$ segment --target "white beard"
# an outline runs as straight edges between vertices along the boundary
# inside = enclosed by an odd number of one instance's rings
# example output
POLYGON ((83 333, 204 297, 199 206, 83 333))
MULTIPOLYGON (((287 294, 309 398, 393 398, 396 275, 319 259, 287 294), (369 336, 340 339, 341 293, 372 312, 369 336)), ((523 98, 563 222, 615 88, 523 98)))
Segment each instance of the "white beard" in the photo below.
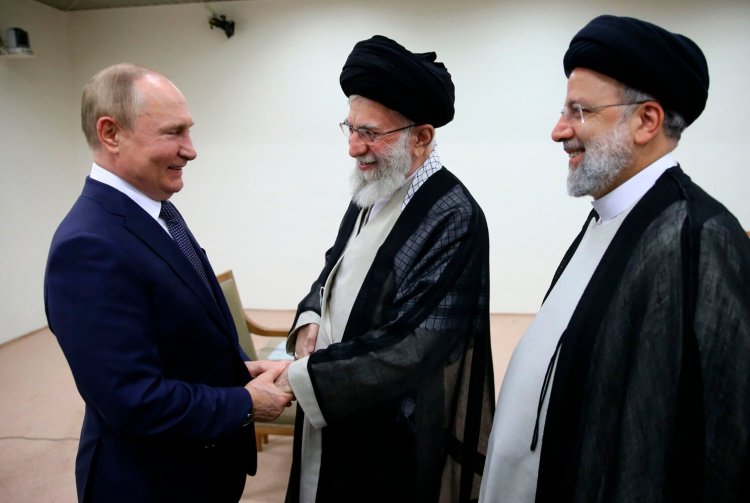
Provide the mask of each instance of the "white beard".
POLYGON ((376 156, 372 154, 355 158, 355 167, 350 178, 353 193, 352 198, 356 205, 362 208, 371 206, 379 200, 388 198, 402 186, 412 165, 412 158, 408 142, 410 135, 407 133, 402 135, 392 146, 388 152, 380 156, 376 156), (379 163, 375 170, 361 171, 357 165, 360 161, 371 162, 375 160, 379 163))
MULTIPOLYGON (((609 133, 598 136, 585 145, 585 156, 583 162, 576 168, 569 168, 567 183, 568 194, 575 197, 600 194, 608 190, 621 172, 629 166, 632 160, 632 136, 629 132, 627 122, 623 121, 613 128, 609 133)), ((565 142, 565 147, 576 149, 581 146, 579 140, 565 142)))

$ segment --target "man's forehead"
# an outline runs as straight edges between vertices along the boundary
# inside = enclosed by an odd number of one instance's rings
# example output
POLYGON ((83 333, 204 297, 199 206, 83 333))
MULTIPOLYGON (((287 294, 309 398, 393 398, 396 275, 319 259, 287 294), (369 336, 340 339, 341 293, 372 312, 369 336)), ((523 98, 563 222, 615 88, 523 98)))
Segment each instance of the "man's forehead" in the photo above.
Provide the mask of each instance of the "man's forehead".
POLYGON ((599 97, 617 96, 622 88, 622 84, 612 78, 598 72, 585 68, 576 68, 569 76, 567 84, 567 101, 574 100, 588 96, 599 97))
POLYGON ((152 106, 143 106, 136 116, 135 121, 152 123, 154 127, 161 129, 186 128, 191 128, 194 124, 193 118, 189 110, 186 105, 178 106, 166 106, 157 103, 152 106))
POLYGON ((354 125, 363 126, 367 125, 374 127, 398 122, 401 116, 398 112, 388 108, 384 105, 380 103, 370 99, 362 97, 358 97, 350 101, 349 118, 349 122, 354 125), (351 121, 357 121, 356 125, 351 121))

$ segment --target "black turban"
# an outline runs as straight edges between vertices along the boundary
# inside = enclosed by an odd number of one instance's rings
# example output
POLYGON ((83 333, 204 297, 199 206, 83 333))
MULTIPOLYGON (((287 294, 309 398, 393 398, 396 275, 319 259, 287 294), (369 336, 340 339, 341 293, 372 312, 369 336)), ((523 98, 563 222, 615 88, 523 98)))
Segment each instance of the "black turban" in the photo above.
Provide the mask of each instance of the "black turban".
POLYGON ((418 124, 430 124, 437 128, 449 123, 454 118, 454 87, 451 77, 444 64, 436 61, 436 52, 416 54, 409 51, 395 41, 380 35, 376 35, 371 38, 357 43, 347 59, 340 76, 341 87, 347 97, 355 94, 370 99, 398 112, 418 124))
POLYGON ((603 15, 592 20, 574 36, 564 57, 564 69, 567 77, 577 67, 590 69, 611 77, 628 86, 651 95, 659 101, 665 110, 678 111, 690 125, 704 110, 708 94, 709 80, 707 62, 700 48, 690 39, 682 35, 669 32, 659 26, 634 18, 603 15))

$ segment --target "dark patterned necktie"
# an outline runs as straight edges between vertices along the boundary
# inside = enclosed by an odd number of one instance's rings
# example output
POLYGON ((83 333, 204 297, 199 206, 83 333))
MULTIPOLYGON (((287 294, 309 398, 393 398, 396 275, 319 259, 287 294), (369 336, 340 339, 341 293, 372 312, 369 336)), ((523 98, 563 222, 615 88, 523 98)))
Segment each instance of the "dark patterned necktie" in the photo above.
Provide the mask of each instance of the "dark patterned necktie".
POLYGON ((172 203, 168 201, 161 201, 161 208, 160 217, 164 220, 171 235, 181 251, 192 265, 210 292, 211 290, 205 270, 194 247, 190 241, 187 232, 186 226, 183 220, 172 203))

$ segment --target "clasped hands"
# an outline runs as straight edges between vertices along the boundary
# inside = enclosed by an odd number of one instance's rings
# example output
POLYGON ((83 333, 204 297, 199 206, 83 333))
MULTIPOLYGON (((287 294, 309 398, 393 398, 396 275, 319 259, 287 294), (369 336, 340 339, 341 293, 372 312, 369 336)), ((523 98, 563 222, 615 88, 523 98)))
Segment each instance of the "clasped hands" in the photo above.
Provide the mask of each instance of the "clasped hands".
MULTIPOLYGON (((318 324, 311 323, 298 328, 296 335, 294 360, 305 357, 315 350, 319 328, 318 324)), ((288 365, 275 380, 275 384, 278 388, 287 393, 293 394, 288 378, 288 365)))
POLYGON ((245 364, 252 378, 244 387, 252 397, 254 421, 267 422, 275 420, 287 407, 291 406, 294 396, 286 378, 290 361, 280 361, 261 360, 257 361, 247 361, 245 364), (284 382, 278 382, 283 374, 284 382))
MULTIPOLYGON (((295 398, 288 379, 288 368, 291 363, 290 361, 276 361, 263 360, 245 362, 252 379, 245 387, 251 395, 253 402, 253 411, 255 420, 261 422, 273 421, 282 413, 285 407, 289 407, 295 398)), ((314 351, 317 340, 319 325, 312 323, 299 328, 295 345, 295 359, 301 358, 308 355, 314 351)))

